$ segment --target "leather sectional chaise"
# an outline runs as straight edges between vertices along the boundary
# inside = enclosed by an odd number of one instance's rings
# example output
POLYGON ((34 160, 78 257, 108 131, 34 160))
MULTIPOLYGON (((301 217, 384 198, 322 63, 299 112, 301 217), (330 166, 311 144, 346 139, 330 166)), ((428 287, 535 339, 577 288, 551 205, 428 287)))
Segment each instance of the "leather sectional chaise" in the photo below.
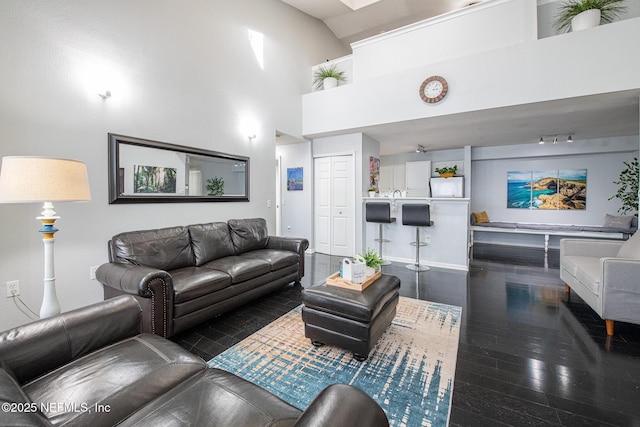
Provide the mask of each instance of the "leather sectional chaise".
POLYGON ((2 404, 0 426, 181 426, 231 426, 258 427, 315 426, 350 427, 355 425, 388 427, 386 415, 376 402, 357 388, 341 384, 329 386, 320 393, 304 412, 290 405, 265 390, 226 371, 208 368, 203 360, 170 341, 154 334, 140 333, 142 309, 133 296, 122 296, 18 327, 0 334, 0 399, 2 404))

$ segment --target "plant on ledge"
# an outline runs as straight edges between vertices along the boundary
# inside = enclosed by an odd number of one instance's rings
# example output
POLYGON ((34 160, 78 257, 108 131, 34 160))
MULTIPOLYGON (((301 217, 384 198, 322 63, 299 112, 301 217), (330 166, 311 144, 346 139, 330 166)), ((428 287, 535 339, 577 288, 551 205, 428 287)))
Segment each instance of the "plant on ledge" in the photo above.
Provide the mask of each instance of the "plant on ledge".
POLYGON ((455 175, 457 171, 457 165, 450 167, 436 168, 435 171, 436 173, 440 174, 441 177, 451 177, 455 175))
POLYGON ((614 181, 614 184, 618 185, 618 189, 615 195, 614 195, 607 200, 611 200, 615 198, 622 200, 622 207, 618 209, 618 213, 624 214, 628 212, 634 212, 637 217, 638 203, 639 179, 639 169, 638 158, 636 157, 630 162, 623 162, 625 169, 620 173, 618 181, 614 181))
POLYGON ((207 184, 206 186, 209 196, 222 196, 224 193, 224 179, 221 177, 215 177, 207 180, 207 184))
POLYGON ((627 7, 622 4, 625 0, 571 0, 562 4, 559 8, 556 18, 555 27, 558 32, 568 32, 571 27, 573 18, 583 12, 594 9, 600 10, 600 23, 609 23, 616 19, 619 14, 626 11, 627 7))
POLYGON ((314 78, 313 82, 315 90, 321 90, 324 86, 324 80, 328 78, 332 78, 336 80, 336 84, 338 82, 345 81, 344 71, 337 70, 337 65, 333 64, 327 67, 321 65, 314 73, 314 78))

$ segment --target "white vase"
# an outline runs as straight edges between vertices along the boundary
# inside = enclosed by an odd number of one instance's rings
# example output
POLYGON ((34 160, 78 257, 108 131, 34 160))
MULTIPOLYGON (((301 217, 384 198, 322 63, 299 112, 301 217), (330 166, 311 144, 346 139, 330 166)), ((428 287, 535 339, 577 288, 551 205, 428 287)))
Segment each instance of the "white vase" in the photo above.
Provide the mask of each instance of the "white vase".
POLYGON ((601 17, 601 13, 600 9, 590 9, 580 13, 573 18, 571 22, 572 31, 574 32, 594 27, 599 26, 601 17))
POLYGON ((331 77, 327 77, 323 79, 323 89, 327 89, 334 88, 338 85, 338 82, 336 78, 331 77))

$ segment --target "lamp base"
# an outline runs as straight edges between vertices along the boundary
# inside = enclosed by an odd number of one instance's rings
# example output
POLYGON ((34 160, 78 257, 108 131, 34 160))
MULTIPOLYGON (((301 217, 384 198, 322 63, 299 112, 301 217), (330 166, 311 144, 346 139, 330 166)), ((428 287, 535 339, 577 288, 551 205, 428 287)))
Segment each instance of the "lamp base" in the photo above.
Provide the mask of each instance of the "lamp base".
POLYGON ((55 278, 48 282, 47 282, 45 278, 44 289, 44 293, 42 305, 40 309, 40 318, 46 318, 54 316, 60 314, 61 311, 58 299, 56 294, 55 283, 55 278))
POLYGON ((54 246, 55 240, 54 235, 57 230, 54 226, 55 221, 60 218, 55 215, 52 202, 45 202, 41 217, 36 218, 42 222, 42 228, 38 231, 43 234, 44 254, 44 291, 43 300, 40 312, 40 317, 45 318, 55 316, 61 312, 60 307, 56 293, 55 282, 54 257, 54 246))

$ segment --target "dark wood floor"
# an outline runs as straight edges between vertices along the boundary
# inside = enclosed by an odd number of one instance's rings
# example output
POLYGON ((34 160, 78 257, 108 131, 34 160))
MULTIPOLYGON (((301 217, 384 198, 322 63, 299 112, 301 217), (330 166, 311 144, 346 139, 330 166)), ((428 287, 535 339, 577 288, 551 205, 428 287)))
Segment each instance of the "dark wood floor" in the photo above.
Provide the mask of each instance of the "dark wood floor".
MULTIPOLYGON (((450 426, 640 426, 640 326, 616 322, 616 336, 607 338, 604 323, 574 292, 568 299, 559 276, 557 251, 551 250, 546 258, 543 250, 476 245, 470 271, 464 272, 433 268, 425 273, 415 273, 398 264, 383 267, 384 272, 398 276, 402 281, 401 295, 461 306, 463 312, 450 426)), ((268 297, 242 307, 172 338, 187 349, 207 360, 299 305, 301 287, 288 286, 268 297)), ((309 256, 303 287, 322 283, 327 276, 338 270, 339 258, 315 254, 309 256)))

